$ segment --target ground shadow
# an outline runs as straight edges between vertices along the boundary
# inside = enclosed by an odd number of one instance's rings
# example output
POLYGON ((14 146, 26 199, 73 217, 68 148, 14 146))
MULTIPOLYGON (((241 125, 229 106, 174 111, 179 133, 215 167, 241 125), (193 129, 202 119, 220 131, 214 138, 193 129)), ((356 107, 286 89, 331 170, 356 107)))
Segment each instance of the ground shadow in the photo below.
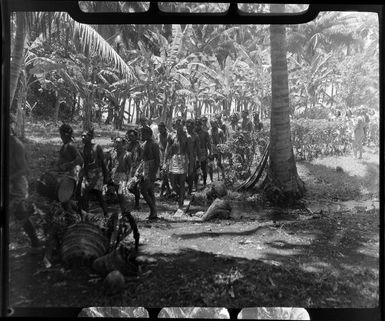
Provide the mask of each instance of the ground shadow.
POLYGON ((152 256, 157 260, 156 264, 143 267, 145 276, 128 282, 127 288, 124 292, 112 295, 104 292, 101 281, 90 285, 89 274, 85 271, 69 272, 65 278, 55 271, 37 274, 33 278, 27 279, 21 284, 14 270, 11 284, 11 306, 14 302, 12 296, 17 291, 23 291, 25 297, 29 299, 27 306, 34 307, 50 307, 121 306, 142 306, 146 307, 183 306, 221 306, 232 308, 263 306, 332 307, 370 307, 376 303, 362 296, 361 289, 349 283, 340 290, 335 291, 334 284, 338 282, 338 278, 331 275, 327 281, 317 282, 320 274, 304 271, 298 267, 288 269, 284 265, 279 266, 258 260, 251 260, 226 256, 221 256, 191 249, 182 249, 179 253, 169 254, 158 253, 152 256))
POLYGON ((362 191, 366 191, 371 194, 378 195, 379 191, 379 165, 371 162, 367 162, 363 161, 362 164, 365 165, 365 174, 362 176, 353 176, 345 172, 336 172, 336 169, 320 164, 314 164, 307 162, 301 162, 302 165, 318 179, 314 181, 305 178, 306 195, 330 198, 334 200, 359 200, 364 196, 362 191))
MULTIPOLYGON (((356 230, 352 227, 353 216, 343 218, 336 216, 321 217, 310 221, 300 221, 285 225, 248 227, 238 231, 183 233, 176 236, 190 240, 201 238, 229 236, 235 238, 239 236, 252 236, 260 240, 260 231, 269 230, 275 237, 261 239, 268 248, 261 259, 250 259, 211 253, 186 247, 175 253, 155 253, 151 255, 157 262, 143 265, 139 278, 128 278, 126 289, 121 293, 110 295, 103 290, 103 278, 86 268, 74 271, 65 269, 59 264, 50 269, 44 269, 42 258, 22 253, 25 249, 11 250, 10 257, 11 276, 10 287, 10 302, 12 306, 41 307, 133 306, 155 307, 174 306, 223 306, 231 308, 266 306, 329 307, 372 307, 378 305, 378 276, 374 275, 368 268, 378 269, 378 253, 369 254, 362 249, 368 241, 378 238, 378 214, 362 219, 369 223, 366 229, 356 230), (310 242, 293 242, 290 236, 312 237, 310 242), (279 230, 282 236, 277 235, 279 230), (291 252, 288 256, 285 251, 291 252)), ((345 173, 336 173, 329 166, 305 164, 308 168, 335 178, 331 185, 317 191, 319 194, 325 191, 332 193, 341 186, 341 180, 350 186, 350 192, 359 193, 357 187, 379 171, 373 163, 366 164, 369 172, 362 178, 353 177, 345 173)), ((317 190, 317 184, 312 187, 317 190)), ((141 218, 138 223, 143 224, 141 218)))

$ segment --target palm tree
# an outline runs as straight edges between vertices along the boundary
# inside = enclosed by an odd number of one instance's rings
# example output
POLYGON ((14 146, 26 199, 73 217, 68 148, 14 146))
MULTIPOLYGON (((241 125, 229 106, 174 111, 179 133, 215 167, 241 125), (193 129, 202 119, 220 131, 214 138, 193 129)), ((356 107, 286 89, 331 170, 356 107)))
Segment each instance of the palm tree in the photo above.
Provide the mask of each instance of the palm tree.
MULTIPOLYGON (((286 46, 286 34, 284 25, 270 25, 270 32, 271 54, 272 78, 272 98, 270 132, 270 154, 266 180, 265 181, 265 192, 269 199, 276 203, 281 204, 290 203, 303 196, 304 190, 304 184, 298 176, 292 144, 290 131, 288 73, 287 69, 286 46)), ((284 5, 278 4, 271 4, 271 12, 284 12, 284 5)))
POLYGON ((16 12, 15 25, 16 27, 14 43, 11 53, 10 74, 10 105, 12 105, 15 94, 20 73, 23 63, 24 51, 24 47, 27 34, 26 19, 25 13, 21 12, 16 12))
MULTIPOLYGON (((10 101, 12 103, 15 93, 24 57, 24 45, 26 40, 31 34, 33 28, 50 30, 46 34, 48 39, 50 39, 51 33, 55 28, 55 23, 60 22, 64 28, 69 27, 73 34, 74 38, 78 40, 77 45, 77 49, 84 54, 96 54, 104 61, 112 64, 127 82, 132 82, 136 77, 133 70, 122 58, 110 44, 91 26, 77 22, 70 17, 67 13, 61 12, 54 13, 54 19, 47 19, 48 14, 52 16, 52 13, 24 13, 16 12, 15 27, 16 28, 11 57, 10 101)), ((91 103, 86 99, 90 95, 86 95, 85 100, 85 115, 90 115, 91 103)), ((90 126, 90 117, 85 117, 82 127, 86 128, 90 126)), ((59 32, 60 26, 56 26, 56 31, 59 32)))

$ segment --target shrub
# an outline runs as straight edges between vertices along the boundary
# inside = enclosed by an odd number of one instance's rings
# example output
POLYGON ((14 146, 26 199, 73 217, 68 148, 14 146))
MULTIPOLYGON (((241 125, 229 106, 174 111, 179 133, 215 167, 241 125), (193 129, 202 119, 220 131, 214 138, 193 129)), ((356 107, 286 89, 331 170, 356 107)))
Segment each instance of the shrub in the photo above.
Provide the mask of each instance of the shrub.
POLYGON ((293 146, 297 161, 298 160, 310 160, 318 157, 321 155, 342 155, 350 150, 352 142, 352 129, 350 124, 344 121, 331 121, 320 119, 315 120, 311 119, 296 119, 291 121, 291 130, 293 146))
POLYGON ((228 186, 232 186, 237 181, 247 179, 251 173, 252 166, 260 161, 263 152, 268 143, 269 129, 265 126, 263 130, 250 135, 244 134, 241 132, 237 132, 224 144, 219 145, 218 147, 225 160, 224 162, 225 170, 225 184, 228 186))
MULTIPOLYGON (((332 121, 321 119, 311 119, 302 118, 291 120, 291 133, 294 152, 297 160, 311 160, 322 155, 342 155, 350 151, 352 143, 352 124, 342 120, 332 121)), ((264 150, 268 143, 270 130, 268 123, 264 123, 264 129, 251 135, 243 135, 242 132, 236 132, 225 144, 219 145, 219 149, 224 156, 225 176, 225 182, 227 186, 232 186, 237 181, 247 179, 250 175, 253 167, 257 165, 261 159, 264 150)), ((369 131, 371 137, 376 135, 371 132, 376 130, 374 125, 374 129, 369 131)))

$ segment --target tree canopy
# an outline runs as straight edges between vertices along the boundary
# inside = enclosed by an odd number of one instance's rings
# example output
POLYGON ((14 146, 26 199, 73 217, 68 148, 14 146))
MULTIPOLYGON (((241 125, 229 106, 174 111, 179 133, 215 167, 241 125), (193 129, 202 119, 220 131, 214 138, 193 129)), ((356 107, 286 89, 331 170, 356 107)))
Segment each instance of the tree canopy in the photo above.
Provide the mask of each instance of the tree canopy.
MULTIPOLYGON (((35 117, 51 117, 56 120, 67 117, 87 119, 87 123, 101 121, 112 122, 119 127, 143 114, 151 118, 162 117, 168 123, 175 114, 195 116, 220 112, 227 114, 247 109, 259 112, 263 118, 269 117, 271 100, 269 27, 264 25, 87 25, 76 22, 65 13, 36 12, 24 13, 26 21, 26 37, 23 68, 17 83, 17 102, 22 93, 27 92, 23 110, 35 117)), ((305 116, 310 118, 325 117, 336 110, 344 111, 356 108, 363 104, 378 110, 379 99, 378 22, 374 13, 334 12, 323 12, 314 20, 305 24, 287 26, 287 51, 290 100, 290 112, 293 117, 305 116)), ((104 3, 92 2, 83 2, 82 10, 106 10, 113 5, 115 11, 134 11, 143 9, 140 3, 104 3)), ((202 9, 219 8, 216 4, 205 5, 198 3, 187 3, 175 10, 175 3, 164 3, 162 9, 168 10, 198 11, 202 9)), ((16 44, 19 20, 12 18, 12 40, 16 44)))

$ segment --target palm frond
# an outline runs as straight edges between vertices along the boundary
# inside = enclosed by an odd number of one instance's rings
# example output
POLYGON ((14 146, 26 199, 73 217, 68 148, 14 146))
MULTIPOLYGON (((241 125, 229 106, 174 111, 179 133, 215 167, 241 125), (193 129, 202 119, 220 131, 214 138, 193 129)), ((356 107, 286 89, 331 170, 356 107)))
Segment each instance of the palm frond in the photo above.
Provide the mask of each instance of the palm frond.
POLYGON ((117 81, 120 79, 116 74, 116 73, 110 70, 106 69, 103 69, 98 72, 98 76, 100 75, 104 76, 106 75, 112 78, 112 80, 117 81))
POLYGON ((169 56, 171 61, 173 61, 177 60, 178 54, 179 54, 181 50, 182 40, 183 32, 182 34, 181 26, 178 24, 173 24, 172 27, 172 35, 173 37, 171 45, 169 50, 168 55, 169 56))
POLYGON ((73 28, 75 33, 78 32, 79 36, 82 40, 82 48, 84 53, 87 46, 88 46, 91 52, 97 53, 104 61, 112 62, 117 69, 121 72, 124 77, 130 80, 134 80, 135 76, 133 71, 131 67, 126 64, 125 62, 110 44, 92 27, 86 24, 82 24, 74 20, 70 19, 69 22, 71 22, 73 28))
POLYGON ((183 95, 188 96, 193 94, 193 92, 187 89, 178 89, 177 91, 176 89, 176 94, 179 95, 183 95))
POLYGON ((173 79, 177 80, 184 88, 189 88, 191 85, 190 81, 180 73, 173 71, 170 75, 173 79))

